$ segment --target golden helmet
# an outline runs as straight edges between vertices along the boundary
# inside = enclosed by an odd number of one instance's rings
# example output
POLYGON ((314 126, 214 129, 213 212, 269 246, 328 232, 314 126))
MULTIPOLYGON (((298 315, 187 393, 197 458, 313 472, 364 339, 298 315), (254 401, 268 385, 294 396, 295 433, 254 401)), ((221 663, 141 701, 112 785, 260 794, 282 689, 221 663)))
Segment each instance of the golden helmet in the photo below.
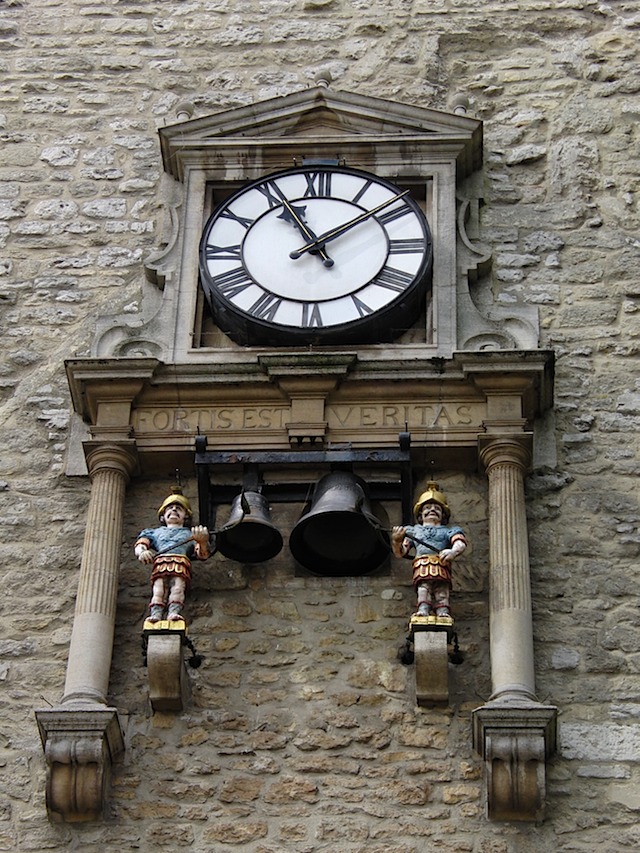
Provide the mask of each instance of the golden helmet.
POLYGON ((439 490, 439 485, 433 481, 427 482, 427 488, 418 498, 414 506, 414 514, 418 519, 423 505, 428 502, 436 502, 443 508, 443 519, 444 523, 448 522, 451 512, 445 494, 439 490))
POLYGON ((183 494, 176 491, 168 496, 161 505, 158 510, 158 517, 161 518, 166 508, 172 504, 177 504, 183 507, 189 517, 193 515, 192 509, 188 499, 183 494))

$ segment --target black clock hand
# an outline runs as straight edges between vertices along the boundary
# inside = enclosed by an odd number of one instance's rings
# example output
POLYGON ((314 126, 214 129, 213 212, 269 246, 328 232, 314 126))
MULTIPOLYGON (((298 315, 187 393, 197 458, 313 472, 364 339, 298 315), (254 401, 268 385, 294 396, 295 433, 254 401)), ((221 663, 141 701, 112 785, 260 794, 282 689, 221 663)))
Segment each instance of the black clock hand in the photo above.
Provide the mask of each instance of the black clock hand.
POLYGON ((314 249, 320 257, 325 267, 332 267, 335 263, 326 253, 323 246, 318 240, 315 234, 297 214, 295 209, 285 197, 279 192, 280 197, 284 207, 293 222, 299 229, 303 236, 317 244, 314 249))
POLYGON ((303 254, 323 246, 328 242, 336 238, 369 218, 388 206, 409 194, 410 190, 405 190, 370 210, 364 212, 353 219, 324 233, 311 242, 297 250, 290 253, 290 258, 297 259, 303 254))

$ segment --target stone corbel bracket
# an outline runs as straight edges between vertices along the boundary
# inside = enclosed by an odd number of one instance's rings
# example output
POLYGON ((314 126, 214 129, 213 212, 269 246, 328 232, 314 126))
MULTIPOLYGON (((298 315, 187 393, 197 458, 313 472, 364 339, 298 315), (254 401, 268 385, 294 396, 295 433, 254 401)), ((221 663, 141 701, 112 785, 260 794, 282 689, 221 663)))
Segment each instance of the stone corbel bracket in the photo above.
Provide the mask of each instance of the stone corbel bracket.
POLYGON ((434 705, 447 704, 449 699, 448 678, 448 666, 447 629, 415 630, 414 639, 414 653, 416 688, 416 701, 419 707, 429 707, 434 705))
POLYGON ((182 711, 188 695, 188 681, 186 674, 182 648, 185 635, 185 625, 183 621, 173 622, 164 621, 154 624, 146 622, 144 630, 149 688, 149 697, 153 711, 182 711))
POLYGON ((56 822, 79 822, 98 821, 104 818, 112 765, 124 751, 124 741, 115 707, 92 708, 46 709, 36 711, 36 718, 44 750, 47 771, 46 792, 46 802, 49 818, 56 822))
POLYGON ((487 793, 487 815, 489 819, 499 821, 528 821, 542 823, 546 796, 546 761, 556 749, 556 726, 557 708, 536 703, 504 704, 491 702, 473 711, 473 737, 475 750, 484 758, 487 793))

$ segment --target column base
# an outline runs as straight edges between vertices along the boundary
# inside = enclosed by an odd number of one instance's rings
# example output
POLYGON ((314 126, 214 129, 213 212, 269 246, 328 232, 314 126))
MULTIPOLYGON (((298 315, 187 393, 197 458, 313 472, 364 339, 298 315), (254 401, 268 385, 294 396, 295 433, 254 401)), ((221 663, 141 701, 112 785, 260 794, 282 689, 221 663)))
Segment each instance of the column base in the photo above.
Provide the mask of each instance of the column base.
POLYGON ((55 822, 81 822, 98 821, 104 818, 111 767, 113 763, 124 751, 123 736, 116 709, 103 706, 85 707, 44 709, 36 711, 36 718, 44 751, 47 768, 46 802, 49 819, 55 822))
POLYGON ((484 758, 488 818, 497 821, 531 821, 539 823, 543 820, 546 795, 546 760, 555 752, 557 707, 507 698, 489 702, 472 713, 474 749, 484 758))

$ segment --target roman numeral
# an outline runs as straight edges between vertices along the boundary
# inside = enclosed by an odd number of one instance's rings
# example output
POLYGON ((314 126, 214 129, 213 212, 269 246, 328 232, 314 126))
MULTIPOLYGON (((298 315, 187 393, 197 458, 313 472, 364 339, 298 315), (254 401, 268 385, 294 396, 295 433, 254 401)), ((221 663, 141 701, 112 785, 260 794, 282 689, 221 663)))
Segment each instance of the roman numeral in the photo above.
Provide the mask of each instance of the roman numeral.
POLYGON ((282 194, 276 184, 268 182, 257 186, 256 189, 266 197, 270 208, 271 209, 280 205, 281 203, 282 194), (278 195, 274 195, 274 190, 275 192, 278 195))
POLYGON ((232 300, 235 296, 243 291, 254 283, 244 268, 245 267, 239 267, 211 277, 211 284, 225 297, 232 300))
POLYGON ((249 309, 252 316, 269 321, 273 320, 281 304, 282 300, 272 294, 264 292, 249 309))
POLYGON ((330 172, 322 172, 305 173, 305 177, 307 182, 307 189, 303 197, 331 197, 331 182, 332 176, 330 172))
POLYGON ((302 303, 302 326, 307 328, 314 327, 322 327, 323 324, 319 307, 317 303, 312 304, 306 303, 302 303))
POLYGON ((423 250, 425 245, 424 239, 420 238, 413 239, 389 239, 389 254, 417 253, 423 250))
POLYGON ((352 202, 355 204, 357 204, 368 190, 372 184, 372 180, 367 180, 360 189, 357 194, 353 197, 352 202))
POLYGON ((225 246, 207 245, 205 248, 205 255, 207 260, 240 260, 240 252, 241 248, 240 243, 236 245, 225 246))
POLYGON ((234 213, 230 208, 226 208, 223 212, 220 213, 220 218, 225 219, 229 219, 238 223, 244 227, 245 229, 249 229, 255 220, 250 218, 240 216, 234 213))
POLYGON ((376 218, 380 224, 385 225, 408 214, 413 212, 413 208, 408 204, 405 201, 401 206, 390 210, 386 210, 376 217, 376 218))
POLYGON ((397 292, 401 292, 405 290, 413 280, 413 276, 409 273, 389 267, 382 270, 378 276, 374 279, 372 283, 397 292))
POLYGON ((371 308, 364 302, 354 295, 352 295, 351 298, 357 310, 360 317, 363 317, 369 314, 373 313, 373 309, 371 308))

